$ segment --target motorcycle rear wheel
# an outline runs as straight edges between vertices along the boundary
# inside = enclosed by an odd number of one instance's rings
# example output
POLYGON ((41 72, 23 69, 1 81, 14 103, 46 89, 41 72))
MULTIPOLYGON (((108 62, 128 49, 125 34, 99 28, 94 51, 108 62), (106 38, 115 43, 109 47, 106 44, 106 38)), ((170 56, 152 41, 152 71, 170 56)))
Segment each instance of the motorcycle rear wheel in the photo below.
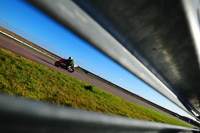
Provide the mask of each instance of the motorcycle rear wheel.
POLYGON ((59 67, 59 61, 56 61, 55 64, 56 67, 59 67))

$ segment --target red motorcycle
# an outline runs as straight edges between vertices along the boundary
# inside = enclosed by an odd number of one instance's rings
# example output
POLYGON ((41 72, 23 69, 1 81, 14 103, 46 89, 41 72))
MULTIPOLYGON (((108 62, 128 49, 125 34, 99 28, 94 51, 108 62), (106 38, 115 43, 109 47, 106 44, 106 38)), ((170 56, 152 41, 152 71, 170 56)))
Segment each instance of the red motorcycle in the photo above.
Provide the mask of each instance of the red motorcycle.
POLYGON ((74 71, 74 66, 70 66, 66 64, 69 64, 70 61, 65 59, 60 59, 60 61, 56 61, 55 64, 56 67, 61 67, 67 70, 68 72, 73 73, 74 71))

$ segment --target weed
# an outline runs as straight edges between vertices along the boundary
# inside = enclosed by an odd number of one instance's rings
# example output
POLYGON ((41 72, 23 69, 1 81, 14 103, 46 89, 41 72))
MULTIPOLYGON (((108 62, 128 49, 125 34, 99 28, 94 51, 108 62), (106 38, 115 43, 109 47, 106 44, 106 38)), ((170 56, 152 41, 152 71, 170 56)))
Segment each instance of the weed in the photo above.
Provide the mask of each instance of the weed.
POLYGON ((90 91, 94 93, 95 93, 95 89, 93 85, 89 85, 84 87, 85 89, 90 91))

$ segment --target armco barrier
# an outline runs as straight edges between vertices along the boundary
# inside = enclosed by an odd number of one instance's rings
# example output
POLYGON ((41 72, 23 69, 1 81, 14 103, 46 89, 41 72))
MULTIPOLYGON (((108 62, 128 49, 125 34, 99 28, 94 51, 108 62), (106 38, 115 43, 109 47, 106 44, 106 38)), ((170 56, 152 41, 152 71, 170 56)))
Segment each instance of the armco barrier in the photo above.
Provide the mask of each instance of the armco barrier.
MULTIPOLYGON (((69 108, 61 106, 57 106, 29 100, 25 99, 17 98, 8 96, 0 95, 0 119, 1 117, 0 126, 0 132, 34 132, 41 133, 45 132, 72 133, 70 132, 81 133, 87 132, 96 133, 119 133, 142 132, 198 132, 198 129, 187 128, 178 126, 171 125, 152 122, 108 115, 91 112, 69 108)), ((154 79, 155 83, 151 85, 155 88, 163 87, 163 93, 167 95, 167 97, 176 103, 181 107, 182 106, 173 94, 169 93, 167 88, 159 81, 141 64, 134 58, 115 40, 106 32, 102 29, 95 23, 71 1, 45 0, 32 0, 31 2, 38 6, 44 11, 55 18, 58 21, 65 26, 69 28, 94 46, 99 49, 105 53, 114 60, 117 60, 119 55, 122 54, 135 63, 137 63, 136 68, 138 68, 147 75, 153 76, 151 78, 147 76, 147 79, 143 79, 148 83, 152 83, 148 79, 154 79), (107 45, 99 44, 101 40, 109 42, 109 46, 113 46, 115 51, 109 51, 107 45), (97 34, 93 34, 93 32, 87 32, 88 28, 89 29, 96 28, 100 31, 96 31, 97 34), (57 11, 58 9, 63 9, 64 12, 57 11), (85 27, 86 22, 90 27, 85 27), (59 19, 57 13, 61 16, 59 19), (61 6, 62 8, 56 7, 61 6), (115 52, 118 50, 120 52, 115 52)), ((121 59, 119 63, 123 64, 125 60, 121 59)), ((143 72, 140 76, 145 78, 143 72)))
POLYGON ((165 124, 127 118, 108 115, 92 112, 81 110, 74 109, 66 107, 53 105, 20 98, 2 95, 0 95, 0 119, 1 117, 0 126, 0 132, 4 133, 5 132, 17 132, 24 133, 28 132, 47 133, 90 133, 119 133, 142 132, 184 132, 197 132, 197 129, 188 128, 172 125, 165 124))

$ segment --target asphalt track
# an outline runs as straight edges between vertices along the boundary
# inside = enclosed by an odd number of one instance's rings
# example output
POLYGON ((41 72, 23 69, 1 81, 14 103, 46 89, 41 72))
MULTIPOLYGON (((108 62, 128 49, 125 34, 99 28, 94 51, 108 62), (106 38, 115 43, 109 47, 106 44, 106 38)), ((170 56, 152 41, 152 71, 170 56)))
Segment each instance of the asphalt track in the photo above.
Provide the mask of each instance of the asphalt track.
POLYGON ((14 53, 24 57, 33 61, 41 64, 48 67, 61 72, 65 74, 73 77, 80 80, 92 85, 93 85, 101 89, 111 93, 115 95, 130 101, 134 103, 138 104, 156 111, 168 116, 175 119, 187 124, 193 127, 193 125, 191 125, 188 123, 179 119, 178 118, 167 113, 143 102, 137 99, 122 92, 116 89, 110 87, 94 79, 88 77, 75 71, 74 73, 70 73, 65 70, 66 69, 59 68, 54 66, 54 61, 53 61, 50 59, 29 49, 23 46, 22 46, 15 42, 7 38, 0 35, 0 48, 2 48, 10 51, 14 53))

